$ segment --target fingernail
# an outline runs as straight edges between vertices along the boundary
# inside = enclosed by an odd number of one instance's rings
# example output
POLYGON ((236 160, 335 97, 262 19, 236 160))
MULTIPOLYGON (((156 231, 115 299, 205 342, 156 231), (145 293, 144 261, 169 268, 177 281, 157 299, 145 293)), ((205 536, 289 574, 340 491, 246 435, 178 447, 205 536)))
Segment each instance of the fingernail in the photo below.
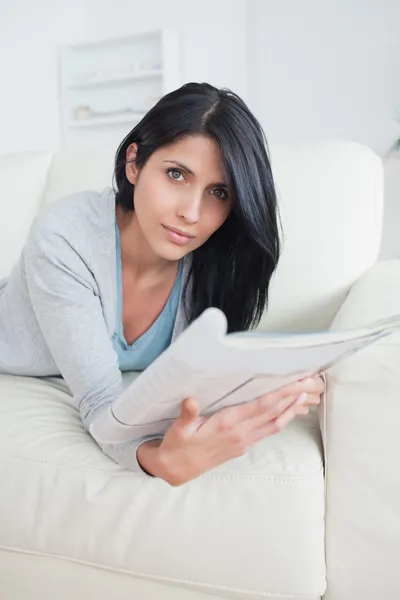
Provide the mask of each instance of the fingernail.
POLYGON ((307 393, 302 393, 297 399, 297 404, 299 404, 301 405, 305 403, 307 399, 307 393))

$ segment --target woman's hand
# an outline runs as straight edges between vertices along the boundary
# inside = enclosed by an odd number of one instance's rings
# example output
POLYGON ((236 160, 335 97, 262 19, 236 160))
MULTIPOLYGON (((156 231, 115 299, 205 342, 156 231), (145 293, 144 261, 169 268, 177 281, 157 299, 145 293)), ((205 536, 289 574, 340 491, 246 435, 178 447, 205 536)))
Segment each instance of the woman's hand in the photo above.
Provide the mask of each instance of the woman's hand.
POLYGON ((323 379, 317 376, 293 383, 246 403, 222 409, 208 418, 199 416, 200 410, 196 401, 192 398, 187 398, 182 404, 180 417, 170 426, 157 450, 158 475, 174 486, 178 486, 199 476, 203 473, 233 458, 245 454, 248 448, 265 437, 278 433, 297 415, 308 413, 308 406, 318 404, 325 387, 323 379))
MULTIPOLYGON (((306 408, 312 406, 316 406, 320 404, 322 394, 325 392, 325 379, 320 375, 316 376, 315 375, 315 379, 319 380, 320 384, 320 389, 316 392, 307 394, 307 398, 305 403, 304 405, 306 408)), ((307 410, 305 414, 306 414, 310 411, 307 410)))

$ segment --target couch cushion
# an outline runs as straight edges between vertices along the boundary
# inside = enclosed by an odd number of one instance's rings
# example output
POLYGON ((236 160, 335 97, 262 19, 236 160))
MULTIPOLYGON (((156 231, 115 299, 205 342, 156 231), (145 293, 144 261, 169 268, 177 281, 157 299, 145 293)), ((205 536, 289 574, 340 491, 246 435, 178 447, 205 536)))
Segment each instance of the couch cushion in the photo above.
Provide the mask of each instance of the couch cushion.
POLYGON ((277 271, 271 282, 270 305, 260 324, 259 329, 282 331, 328 328, 343 302, 353 282, 375 263, 380 247, 383 212, 383 168, 381 158, 370 149, 362 145, 338 140, 297 144, 283 144, 271 145, 271 164, 281 211, 284 239, 282 256, 277 271))
MULTIPOLYGON (((328 470, 327 500, 329 508, 326 524, 326 548, 329 567, 330 588, 326 600, 382 599, 393 600, 400 598, 399 568, 400 528, 400 490, 399 467, 400 445, 399 427, 400 419, 400 331, 381 339, 329 370, 329 401, 327 405, 327 428, 326 443, 328 470), (351 564, 351 569, 343 568, 351 564)), ((379 262, 355 283, 332 325, 333 331, 364 326, 372 322, 400 313, 400 259, 392 259, 379 262)))
POLYGON ((73 193, 85 190, 94 190, 100 192, 106 187, 111 187, 113 182, 113 175, 115 148, 110 148, 93 151, 84 150, 78 151, 63 151, 55 154, 42 203, 44 205, 63 196, 73 193))
POLYGON ((7 277, 11 269, 18 258, 26 240, 29 229, 41 203, 52 158, 52 153, 43 151, 22 152, 0 155, 0 279, 7 277))
POLYGON ((134 577, 232 598, 259 598, 271 594, 293 594, 294 598, 320 596, 325 589, 324 543, 324 485, 320 433, 315 413, 292 422, 284 431, 257 444, 244 456, 231 461, 184 486, 173 488, 161 480, 126 471, 107 457, 85 431, 63 380, 54 378, 38 379, 0 375, 0 477, 4 483, 0 500, 0 549, 41 555, 76 562, 127 573, 134 577))
MULTIPOLYGON (((342 304, 353 282, 375 263, 380 248, 383 210, 383 170, 381 158, 370 149, 360 144, 339 141, 270 145, 271 164, 281 211, 284 235, 283 254, 276 273, 272 279, 269 308, 260 324, 260 329, 279 331, 327 328, 342 304)), ((0 182, 3 192, 7 190, 0 205, 0 218, 9 204, 6 199, 12 198, 15 206, 0 234, 0 278, 6 275, 21 247, 32 217, 30 179, 41 181, 41 153, 19 153, 12 160, 12 184, 4 186, 3 179, 8 177, 8 162, 5 169, 0 166, 0 182)), ((42 205, 70 193, 89 189, 99 191, 112 185, 112 175, 116 148, 103 146, 95 150, 63 151, 54 155, 45 192, 41 200, 42 205)))

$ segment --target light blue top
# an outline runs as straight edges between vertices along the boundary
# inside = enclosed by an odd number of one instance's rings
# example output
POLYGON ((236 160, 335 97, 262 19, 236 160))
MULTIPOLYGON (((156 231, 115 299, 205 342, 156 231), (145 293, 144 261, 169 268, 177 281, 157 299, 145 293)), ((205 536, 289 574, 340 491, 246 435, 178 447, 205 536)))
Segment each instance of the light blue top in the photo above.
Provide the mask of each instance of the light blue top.
POLYGON ((142 371, 150 364, 170 345, 179 302, 182 280, 182 274, 183 260, 179 264, 178 274, 173 288, 163 310, 148 330, 131 345, 126 342, 123 332, 122 311, 122 268, 119 226, 116 221, 115 225, 116 235, 116 261, 117 289, 116 324, 115 331, 112 337, 113 344, 118 356, 120 371, 142 371))

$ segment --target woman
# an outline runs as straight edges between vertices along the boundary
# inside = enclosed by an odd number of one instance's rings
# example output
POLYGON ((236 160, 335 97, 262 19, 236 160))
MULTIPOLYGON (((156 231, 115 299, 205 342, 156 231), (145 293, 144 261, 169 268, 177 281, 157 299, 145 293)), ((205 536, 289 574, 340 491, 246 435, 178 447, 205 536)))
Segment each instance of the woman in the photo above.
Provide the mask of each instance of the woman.
MULTIPOLYGON (((116 399, 122 391, 121 371, 145 369, 194 318, 210 305, 222 309, 227 317, 230 331, 246 330, 256 326, 267 305, 269 284, 280 254, 276 196, 265 140, 259 124, 240 98, 228 90, 219 90, 207 84, 188 84, 162 98, 127 136, 117 151, 115 166, 116 190, 76 193, 48 205, 34 221, 21 256, 7 280, 0 285, 0 372, 30 376, 62 376, 67 382, 86 429, 101 411, 116 399)), ((196 399, 184 399, 180 415, 162 438, 148 437, 126 443, 102 445, 103 450, 121 465, 163 478, 172 485, 179 485, 233 457, 244 453, 251 444, 276 432, 297 414, 307 413, 304 394, 308 394, 307 404, 317 404, 324 387, 321 378, 303 380, 241 406, 227 408, 207 419, 200 418, 196 399)))

